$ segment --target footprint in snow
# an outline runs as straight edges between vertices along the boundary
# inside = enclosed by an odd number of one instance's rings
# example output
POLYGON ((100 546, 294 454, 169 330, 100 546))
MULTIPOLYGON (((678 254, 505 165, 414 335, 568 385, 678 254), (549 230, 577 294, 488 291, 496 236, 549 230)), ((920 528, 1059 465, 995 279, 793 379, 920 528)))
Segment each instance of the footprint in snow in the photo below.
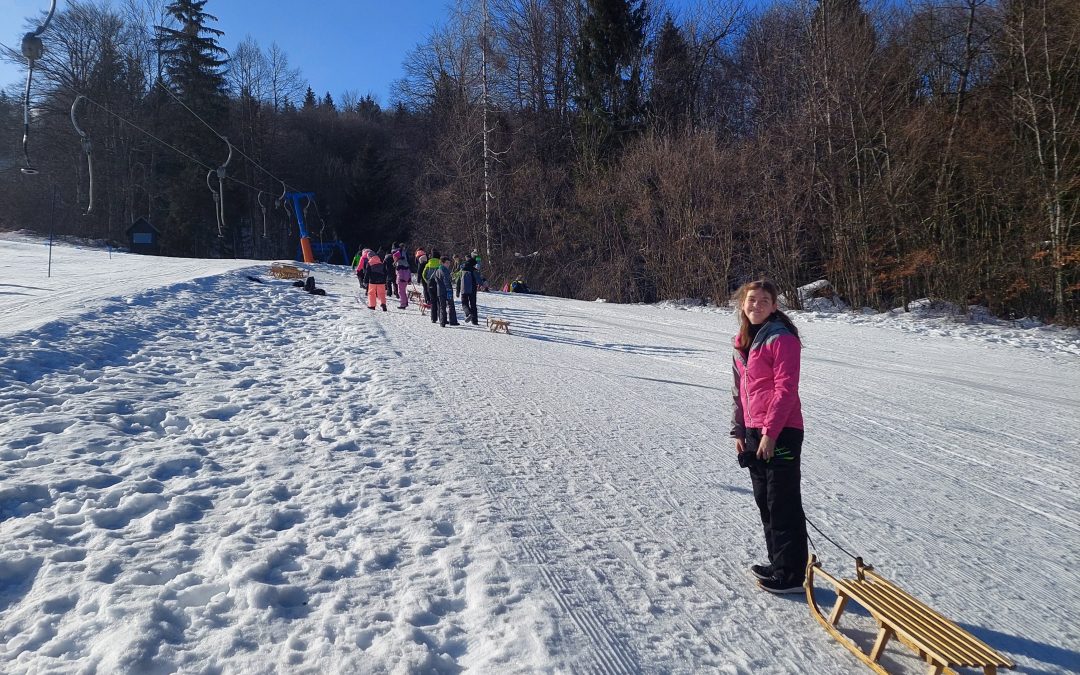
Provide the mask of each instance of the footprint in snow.
POLYGON ((33 484, 27 485, 18 485, 6 488, 0 488, 0 522, 13 517, 20 517, 40 511, 46 507, 52 500, 49 491, 45 486, 33 484))
POLYGON ((339 518, 343 517, 353 512, 357 506, 355 502, 347 502, 335 501, 328 510, 329 515, 339 518))
POLYGON ((74 420, 65 420, 59 421, 35 424, 31 426, 31 430, 36 433, 43 434, 47 433, 58 434, 63 432, 75 423, 74 420))
POLYGON ((239 405, 231 404, 215 408, 209 409, 202 412, 201 417, 208 419, 216 419, 220 421, 227 421, 237 414, 243 409, 239 405))
POLYGON ((32 587, 43 562, 43 558, 35 556, 25 556, 18 559, 0 559, 0 579, 4 580, 0 585, 0 611, 19 602, 25 594, 29 592, 32 587))
POLYGON ((289 530, 297 524, 305 521, 303 513, 295 509, 285 509, 287 510, 276 511, 271 514, 269 527, 276 531, 282 531, 289 530))

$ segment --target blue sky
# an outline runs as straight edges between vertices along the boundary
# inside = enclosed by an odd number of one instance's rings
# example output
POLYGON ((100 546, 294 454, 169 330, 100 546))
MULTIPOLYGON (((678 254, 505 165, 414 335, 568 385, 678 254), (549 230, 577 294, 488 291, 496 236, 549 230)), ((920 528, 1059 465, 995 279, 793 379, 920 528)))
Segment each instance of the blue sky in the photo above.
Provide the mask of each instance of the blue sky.
MULTIPOLYGON (((441 24, 448 13, 449 0, 246 0, 209 0, 204 10, 220 19, 212 26, 225 32, 219 43, 230 51, 249 34, 265 49, 275 42, 287 53, 291 66, 298 68, 320 98, 329 91, 337 101, 347 89, 362 94, 372 93, 382 105, 387 103, 393 82, 402 76, 401 64, 408 52, 441 24)), ((0 0, 0 43, 18 49, 29 19, 48 9, 51 0, 0 0)), ((0 63, 0 88, 17 83, 21 97, 21 84, 25 79, 25 65, 0 63)), ((667 4, 678 7, 692 4, 693 0, 670 0, 667 4)), ((58 0, 58 12, 66 6, 68 0, 58 0)))
MULTIPOLYGON (((372 93, 382 103, 386 103, 393 81, 402 77, 401 64, 406 54, 440 24, 447 12, 446 0, 268 0, 209 0, 204 10, 220 19, 213 27, 225 32, 219 43, 230 51, 249 33, 265 49, 274 41, 286 52, 293 67, 297 67, 320 97, 329 91, 337 101, 345 90, 354 90, 361 94, 372 93)), ((0 42, 17 49, 26 30, 24 21, 49 8, 49 0, 0 0, 0 42)), ((26 67, 0 62, 0 87, 25 80, 26 67)), ((66 5, 67 0, 58 0, 58 11, 66 5)))

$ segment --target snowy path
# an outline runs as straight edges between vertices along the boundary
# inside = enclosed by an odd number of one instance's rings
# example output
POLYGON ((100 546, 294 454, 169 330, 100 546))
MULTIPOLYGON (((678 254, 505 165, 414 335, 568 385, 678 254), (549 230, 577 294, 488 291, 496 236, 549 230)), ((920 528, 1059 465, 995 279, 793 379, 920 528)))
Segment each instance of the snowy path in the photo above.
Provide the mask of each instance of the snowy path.
MULTIPOLYGON (((124 289, 124 298, 72 304, 45 294, 58 320, 5 325, 0 350, 0 658, 6 671, 209 672, 318 672, 849 673, 862 667, 813 622, 801 596, 778 598, 758 591, 745 569, 764 549, 746 475, 735 464, 727 432, 730 314, 484 294, 480 316, 498 315, 511 321, 510 337, 470 327, 440 329, 414 311, 371 312, 356 303, 354 278, 322 267, 315 274, 332 295, 315 299, 282 282, 256 284, 245 278, 266 266, 192 280, 191 261, 158 260, 169 286, 124 289)), ((805 337, 803 392, 808 428, 804 479, 807 513, 826 533, 1017 661, 1023 672, 1058 673, 1080 671, 1080 414, 1080 360, 1064 352, 908 333, 797 316, 805 337)), ((831 571, 849 573, 851 561, 814 535, 831 571)), ((913 659, 891 649, 886 663, 921 672, 913 659)), ((870 621, 855 616, 856 637, 872 641, 870 621)))

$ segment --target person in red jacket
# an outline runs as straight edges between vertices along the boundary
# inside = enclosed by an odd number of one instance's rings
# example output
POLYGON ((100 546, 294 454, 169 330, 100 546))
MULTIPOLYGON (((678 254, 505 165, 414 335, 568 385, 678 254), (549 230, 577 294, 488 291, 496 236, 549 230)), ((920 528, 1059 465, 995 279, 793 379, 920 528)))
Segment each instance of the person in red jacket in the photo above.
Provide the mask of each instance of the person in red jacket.
POLYGON ((740 325, 739 334, 733 339, 733 411, 731 435, 735 441, 740 464, 749 469, 755 499, 763 525, 769 563, 751 565, 751 571, 762 588, 773 593, 802 593, 808 556, 805 517, 802 506, 800 461, 803 438, 803 421, 798 390, 800 370, 801 344, 797 328, 777 305, 777 288, 772 281, 760 280, 744 284, 736 294, 740 325))

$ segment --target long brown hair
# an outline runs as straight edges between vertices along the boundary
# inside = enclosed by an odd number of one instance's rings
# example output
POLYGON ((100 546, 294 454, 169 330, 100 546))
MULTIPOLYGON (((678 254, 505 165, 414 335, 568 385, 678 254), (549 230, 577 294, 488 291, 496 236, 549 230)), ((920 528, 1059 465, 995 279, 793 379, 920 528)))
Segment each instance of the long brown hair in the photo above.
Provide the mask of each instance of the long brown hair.
MULTIPOLYGON (((742 307, 747 294, 752 290, 763 290, 771 296, 775 305, 779 294, 776 284, 765 278, 745 283, 739 288, 734 297, 737 310, 740 320, 740 328, 737 339, 736 348, 749 351, 751 341, 750 334, 750 328, 751 324, 742 307)), ((799 331, 791 320, 784 312, 777 307, 767 320, 779 319, 795 337, 799 340, 799 331)))

